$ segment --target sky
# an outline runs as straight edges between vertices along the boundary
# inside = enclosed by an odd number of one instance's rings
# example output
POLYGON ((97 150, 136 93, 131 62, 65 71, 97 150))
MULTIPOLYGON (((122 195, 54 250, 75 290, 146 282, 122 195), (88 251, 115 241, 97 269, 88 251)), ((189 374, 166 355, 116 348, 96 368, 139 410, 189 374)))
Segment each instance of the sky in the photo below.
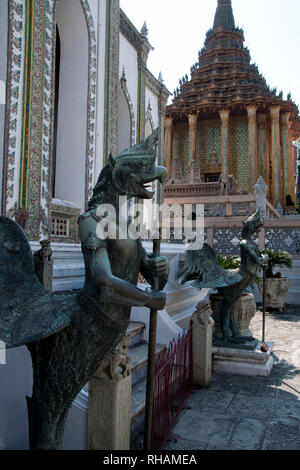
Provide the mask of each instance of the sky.
MULTIPOLYGON (((171 93, 178 85, 180 78, 187 73, 190 78, 190 68, 198 59, 198 51, 203 47, 206 33, 213 25, 214 17, 218 0, 120 0, 120 6, 139 32, 145 20, 149 31, 148 39, 155 50, 149 53, 148 68, 156 78, 161 71, 165 85, 171 93)), ((293 101, 300 107, 300 0, 232 0, 232 4, 236 25, 244 29, 245 43, 251 53, 251 62, 255 63, 271 88, 277 88, 278 92, 282 90, 284 99, 290 91, 293 101)))

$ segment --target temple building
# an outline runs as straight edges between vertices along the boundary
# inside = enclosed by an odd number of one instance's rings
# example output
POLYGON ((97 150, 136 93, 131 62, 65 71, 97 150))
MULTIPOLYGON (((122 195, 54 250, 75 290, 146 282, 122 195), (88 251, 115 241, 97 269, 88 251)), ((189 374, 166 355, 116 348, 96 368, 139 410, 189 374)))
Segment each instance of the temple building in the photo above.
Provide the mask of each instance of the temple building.
MULTIPOLYGON (((110 152, 114 155, 142 140, 158 126, 163 143, 165 108, 170 94, 164 84, 161 75, 155 78, 147 66, 148 55, 154 49, 149 41, 146 22, 139 31, 120 8, 119 0, 0 0, 0 171, 1 214, 12 218, 20 224, 31 241, 46 239, 56 243, 67 244, 78 242, 77 221, 78 215, 84 211, 93 189, 110 152)), ((159 158, 162 146, 158 146, 159 158)))
MULTIPOLYGON (((185 76, 179 81, 180 87, 175 90, 172 104, 167 107, 165 125, 164 158, 170 174, 170 179, 165 192, 166 198, 177 191, 171 185, 186 185, 198 186, 205 192, 205 183, 215 183, 231 174, 241 190, 252 193, 255 185, 261 175, 268 186, 268 200, 276 207, 285 208, 296 201, 294 177, 293 142, 300 135, 300 123, 297 107, 289 95, 284 100, 283 93, 269 87, 255 64, 251 63, 249 50, 244 46, 244 31, 236 26, 232 8, 231 0, 218 0, 213 27, 207 32, 204 46, 199 53, 198 61, 191 68, 191 77, 185 76)), ((184 194, 183 189, 176 194, 184 194)))

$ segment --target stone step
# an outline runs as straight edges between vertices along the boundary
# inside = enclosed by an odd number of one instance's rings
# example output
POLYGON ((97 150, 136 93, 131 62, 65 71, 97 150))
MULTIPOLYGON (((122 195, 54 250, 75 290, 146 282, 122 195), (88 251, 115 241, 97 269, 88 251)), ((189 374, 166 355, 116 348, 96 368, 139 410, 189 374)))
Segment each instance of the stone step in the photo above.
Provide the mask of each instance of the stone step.
MULTIPOLYGON (((148 350, 148 343, 144 341, 132 347, 129 352, 129 356, 131 360, 132 380, 132 386, 141 381, 147 374, 148 350)), ((157 344, 156 347, 156 356, 167 347, 165 345, 157 344)))
MULTIPOLYGON (((148 343, 144 343, 130 349, 130 353, 132 368, 132 383, 131 406, 131 442, 134 443, 138 437, 143 433, 144 423, 144 416, 146 395, 147 377, 148 347, 148 343)), ((156 356, 167 347, 159 344, 156 347, 156 356)))
POLYGON ((131 424, 133 424, 144 412, 145 408, 146 390, 147 383, 147 379, 146 377, 134 385, 132 389, 131 406, 131 424))
POLYGON ((146 377, 134 385, 132 389, 131 400, 131 446, 134 450, 137 445, 137 441, 139 442, 143 433, 144 425, 144 421, 145 403, 146 393, 147 379, 146 377))
MULTIPOLYGON (((140 322, 130 322, 126 335, 130 337, 130 343, 129 356, 131 360, 132 380, 131 409, 131 441, 135 442, 137 438, 140 442, 140 436, 143 435, 145 403, 147 380, 148 347, 148 343, 145 341, 144 336, 145 324, 140 322)), ((165 345, 157 344, 156 349, 156 356, 167 347, 165 345)))
POLYGON ((130 323, 127 329, 126 334, 127 337, 130 337, 130 347, 133 347, 142 342, 144 342, 144 331, 146 327, 145 323, 139 322, 130 322, 130 323))

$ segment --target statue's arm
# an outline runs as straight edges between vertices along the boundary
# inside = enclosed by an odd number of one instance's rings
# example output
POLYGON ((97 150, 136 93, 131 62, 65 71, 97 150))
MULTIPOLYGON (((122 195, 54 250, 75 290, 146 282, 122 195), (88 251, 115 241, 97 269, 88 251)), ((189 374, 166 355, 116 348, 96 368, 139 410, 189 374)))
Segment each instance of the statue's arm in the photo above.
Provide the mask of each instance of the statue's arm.
POLYGON ((260 266, 262 266, 266 264, 268 259, 268 256, 266 255, 258 256, 254 249, 250 246, 247 244, 243 244, 241 247, 242 249, 247 250, 248 254, 249 255, 250 255, 254 262, 260 266))
POLYGON ((85 255, 85 261, 88 266, 89 276, 91 276, 91 280, 98 288, 107 289, 111 295, 116 297, 116 301, 121 300, 127 304, 133 306, 144 306, 159 310, 164 308, 165 304, 165 294, 158 292, 149 293, 137 287, 132 284, 113 275, 111 269, 110 263, 106 248, 106 244, 97 237, 97 221, 92 215, 87 213, 87 215, 81 216, 79 220, 79 231, 82 244, 82 248, 85 255))
POLYGON ((169 264, 167 258, 163 256, 157 257, 153 257, 146 254, 145 251, 145 256, 142 258, 140 271, 143 276, 152 287, 154 284, 154 277, 157 276, 159 280, 159 290, 163 290, 167 282, 169 274, 169 264))
POLYGON ((106 249, 104 247, 100 247, 97 251, 93 253, 90 272, 94 282, 99 287, 108 289, 112 292, 125 299, 133 306, 145 306, 150 308, 163 309, 165 304, 165 296, 161 293, 149 293, 113 275, 111 269, 110 263, 106 249))

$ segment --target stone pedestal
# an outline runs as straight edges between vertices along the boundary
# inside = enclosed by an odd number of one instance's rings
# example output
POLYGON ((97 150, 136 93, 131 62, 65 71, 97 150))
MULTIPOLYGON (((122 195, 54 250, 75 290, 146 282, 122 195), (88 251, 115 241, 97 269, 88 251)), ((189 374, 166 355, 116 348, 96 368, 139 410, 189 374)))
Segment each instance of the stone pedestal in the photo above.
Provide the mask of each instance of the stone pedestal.
MULTIPOLYGON (((273 310, 277 310, 281 311, 285 309, 286 296, 288 292, 290 285, 289 278, 276 278, 266 279, 266 309, 273 310)), ((260 281, 259 286, 259 290, 263 295, 263 281, 260 281)))
POLYGON ((214 323, 211 317, 212 313, 210 302, 203 301, 198 304, 196 311, 193 315, 192 319, 193 325, 193 380, 194 384, 203 387, 207 387, 211 384, 212 364, 212 343, 213 325, 214 323))
POLYGON ((104 360, 99 370, 89 382, 88 426, 88 450, 130 450, 130 444, 131 397, 131 389, 132 379, 128 354, 128 339, 123 339, 111 356, 104 360))
POLYGON ((269 349, 267 353, 265 353, 260 350, 262 342, 259 342, 257 347, 254 351, 250 351, 239 349, 235 349, 219 347, 212 347, 213 361, 213 371, 218 372, 248 376, 267 376, 269 375, 274 364, 274 360, 271 354, 275 343, 267 343, 269 349))
MULTIPOLYGON (((256 313, 256 303, 253 294, 244 294, 238 299, 234 305, 234 312, 238 327, 242 336, 252 336, 250 329, 250 324, 256 313)), ((221 338, 222 336, 219 304, 221 299, 221 296, 217 294, 211 294, 210 298, 213 311, 213 318, 215 323, 214 336, 217 338, 221 338)))
POLYGON ((240 330, 242 336, 252 336, 252 333, 250 329, 250 324, 256 313, 256 303, 253 294, 243 294, 237 301, 234 306, 234 311, 238 326, 240 330))

